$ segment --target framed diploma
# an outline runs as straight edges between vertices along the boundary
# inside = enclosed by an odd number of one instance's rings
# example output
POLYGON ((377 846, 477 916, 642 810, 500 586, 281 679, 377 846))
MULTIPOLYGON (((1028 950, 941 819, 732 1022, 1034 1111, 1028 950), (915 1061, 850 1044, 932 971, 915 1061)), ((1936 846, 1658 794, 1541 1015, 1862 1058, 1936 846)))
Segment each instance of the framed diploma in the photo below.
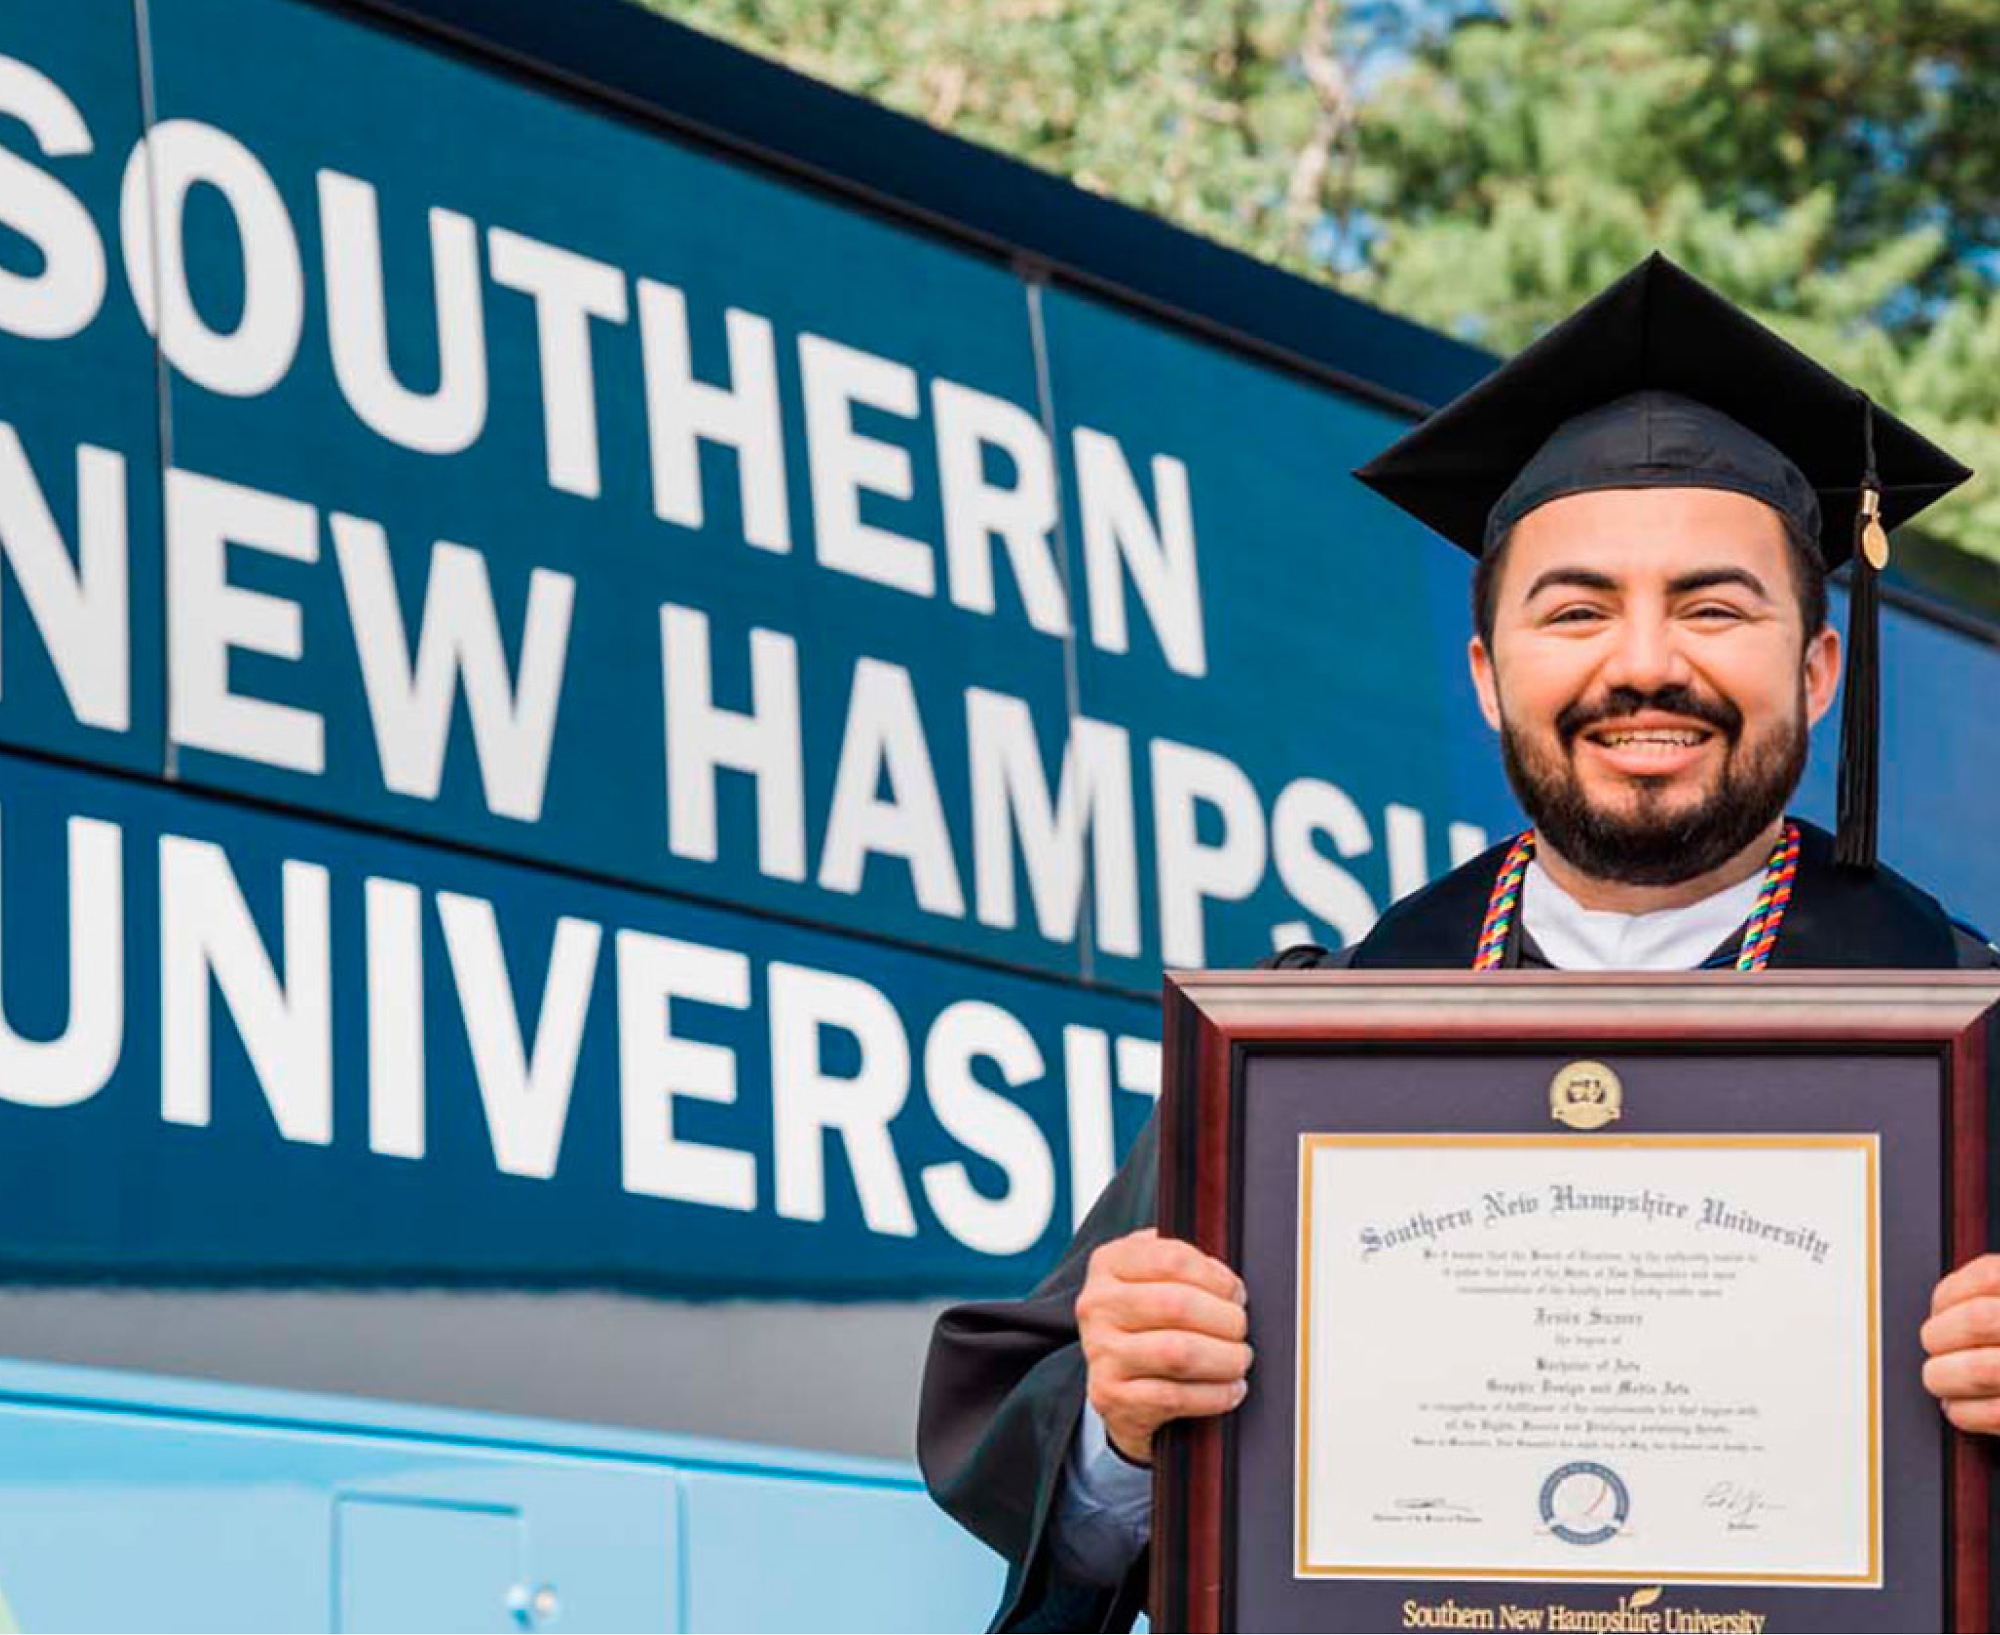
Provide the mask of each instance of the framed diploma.
POLYGON ((1922 1386, 1919 1333, 1938 1277, 1988 1246, 1987 1102, 2000 1059, 2000 973, 1830 973, 1637 975, 1293 972, 1179 974, 1167 980, 1160 1225, 1238 1267, 1251 1294, 1252 1391, 1235 1415, 1173 1426, 1157 1456, 1151 1607, 1163 1629, 1739 1632, 1990 1628, 1988 1449, 1952 1430, 1922 1386))

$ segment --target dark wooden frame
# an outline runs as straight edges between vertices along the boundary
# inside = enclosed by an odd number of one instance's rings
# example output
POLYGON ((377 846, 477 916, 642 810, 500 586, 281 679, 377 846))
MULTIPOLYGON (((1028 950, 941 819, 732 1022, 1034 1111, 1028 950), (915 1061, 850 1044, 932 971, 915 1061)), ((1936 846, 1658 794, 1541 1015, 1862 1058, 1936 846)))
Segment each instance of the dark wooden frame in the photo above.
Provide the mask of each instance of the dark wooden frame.
MULTIPOLYGON (((1888 1047, 1936 1055, 1944 1073, 1947 1173, 1941 1178, 1950 1264, 1958 1264, 1988 1248, 1987 1108, 2000 1048, 2000 975, 1982 972, 1765 972, 1750 981, 1730 972, 1657 974, 1263 971, 1170 974, 1164 992, 1164 1078, 1160 1117, 1159 1217, 1161 1230, 1235 1262, 1237 1116, 1245 1055, 1264 1047, 1371 1044, 1456 1048, 1465 1052, 1581 1040, 1637 1046, 1888 1047)), ((1220 1419, 1170 1425, 1157 1445, 1150 1605, 1155 1629, 1221 1631, 1232 1600, 1224 1527, 1230 1441, 1220 1419)), ((1952 1628, 1989 1628, 1989 1456, 1984 1439, 1956 1435, 1952 1447, 1946 1557, 1952 1628)))

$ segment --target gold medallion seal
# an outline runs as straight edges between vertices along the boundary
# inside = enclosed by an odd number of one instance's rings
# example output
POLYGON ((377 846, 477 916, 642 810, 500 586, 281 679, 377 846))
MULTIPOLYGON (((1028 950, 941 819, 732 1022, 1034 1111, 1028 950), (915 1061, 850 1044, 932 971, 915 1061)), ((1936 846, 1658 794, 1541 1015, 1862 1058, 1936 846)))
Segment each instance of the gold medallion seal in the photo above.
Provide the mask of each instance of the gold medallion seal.
POLYGON ((1614 1071, 1603 1063, 1585 1060, 1571 1063, 1556 1074, 1550 1085, 1550 1114, 1556 1122, 1577 1130, 1595 1130, 1620 1118, 1622 1111, 1622 1084, 1614 1071))

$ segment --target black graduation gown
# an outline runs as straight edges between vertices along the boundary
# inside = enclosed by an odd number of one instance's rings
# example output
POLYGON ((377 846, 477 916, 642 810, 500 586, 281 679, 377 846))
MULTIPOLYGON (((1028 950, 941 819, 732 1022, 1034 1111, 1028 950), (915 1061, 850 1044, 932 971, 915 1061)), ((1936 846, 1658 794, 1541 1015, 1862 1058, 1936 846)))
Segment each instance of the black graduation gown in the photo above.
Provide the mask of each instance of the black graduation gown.
MULTIPOLYGON (((1052 1569, 1047 1532, 1084 1399, 1085 1371, 1072 1308, 1096 1246, 1155 1222, 1157 1133, 1149 1120, 1119 1172, 1078 1231, 1057 1267, 1023 1300, 968 1303, 946 1310, 935 1326, 923 1384, 918 1431, 919 1459, 932 1494, 948 1512, 1007 1559, 1011 1568, 994 1629, 1126 1629, 1143 1604, 1148 1563, 1143 1552, 1119 1587, 1064 1582, 1052 1569)), ((1799 877, 1770 965, 1779 968, 1943 969, 2000 965, 2000 954, 1954 924, 1932 897, 1884 868, 1870 876, 1836 868, 1829 834, 1803 823, 1799 877)), ((1316 948, 1290 950, 1265 964, 1393 969, 1468 969, 1505 844, 1473 860, 1389 910, 1352 954, 1329 955, 1316 948)))

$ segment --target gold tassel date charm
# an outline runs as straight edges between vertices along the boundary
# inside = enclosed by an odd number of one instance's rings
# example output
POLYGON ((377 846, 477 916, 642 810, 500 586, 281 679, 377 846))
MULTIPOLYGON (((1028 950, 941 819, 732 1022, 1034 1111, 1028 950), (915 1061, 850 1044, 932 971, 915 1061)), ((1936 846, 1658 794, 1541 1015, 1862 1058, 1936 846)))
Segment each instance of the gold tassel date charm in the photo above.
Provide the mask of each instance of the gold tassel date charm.
POLYGON ((1888 537, 1880 519, 1880 493, 1874 487, 1864 487, 1861 493, 1861 508, 1863 520, 1861 539, 1862 552, 1871 568, 1879 572, 1886 568, 1890 554, 1888 537))

